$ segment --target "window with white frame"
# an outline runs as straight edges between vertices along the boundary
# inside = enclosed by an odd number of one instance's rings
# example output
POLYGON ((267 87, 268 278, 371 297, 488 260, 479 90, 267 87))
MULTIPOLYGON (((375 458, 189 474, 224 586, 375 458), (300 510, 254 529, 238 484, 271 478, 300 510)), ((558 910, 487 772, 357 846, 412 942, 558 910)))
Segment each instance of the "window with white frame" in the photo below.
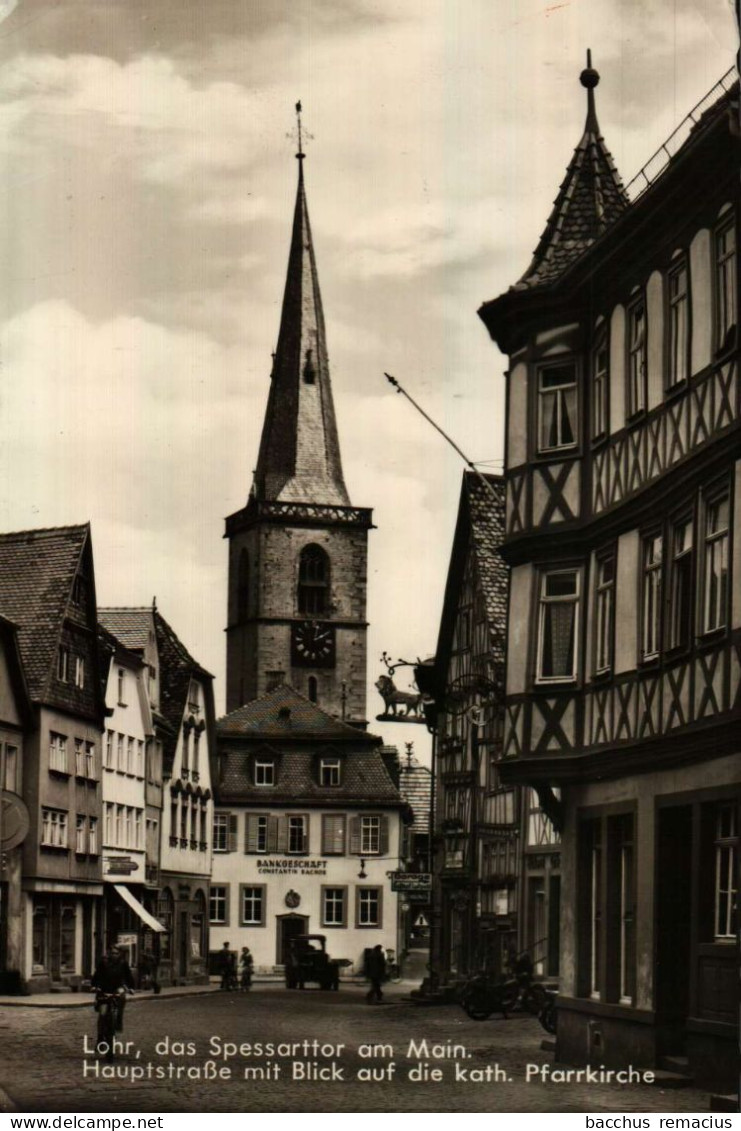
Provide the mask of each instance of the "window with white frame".
POLYGON ((108 768, 114 768, 113 744, 114 740, 114 733, 112 730, 108 729, 106 733, 105 758, 105 766, 108 768))
POLYGON ((88 853, 91 855, 98 855, 98 819, 95 817, 89 817, 88 822, 88 853))
POLYGON ((229 813, 215 812, 213 818, 213 852, 227 852, 229 849, 229 813))
POLYGON ((264 925, 265 917, 265 885, 242 885, 241 912, 242 925, 264 925))
POLYGON ((210 923, 215 925, 222 924, 227 924, 228 920, 227 914, 228 906, 227 885, 211 885, 210 892, 210 902, 209 915, 210 923))
POLYGON ((136 760, 136 774, 139 778, 144 776, 144 739, 137 739, 136 760))
POLYGON ((307 817, 304 815, 288 816, 288 853, 293 854, 304 854, 307 850, 307 817))
POLYGON ((95 744, 86 740, 85 745, 85 774, 88 779, 93 779, 95 776, 95 744))
POLYGON ((381 927, 381 889, 377 887, 357 887, 356 892, 356 921, 358 927, 381 927))
POLYGON ((647 356, 647 334, 645 301, 642 297, 630 306, 628 312, 628 393, 627 404, 629 418, 645 410, 647 401, 647 370, 646 366, 647 356))
POLYGON ((77 738, 74 740, 75 748, 75 773, 77 777, 85 777, 85 759, 84 740, 77 738))
POLYGON ((41 842, 43 846, 66 849, 68 845, 68 815, 66 811, 42 807, 42 837, 41 842))
POLYGON ((254 778, 256 786, 271 786, 275 784, 275 762, 273 758, 263 757, 258 756, 255 760, 254 769, 254 778))
POLYGON ((668 388, 673 388, 687 379, 689 368, 689 312, 688 289, 688 271, 686 261, 680 261, 669 273, 667 282, 668 302, 668 388))
POLYGON ((121 772, 125 772, 125 758, 124 735, 118 732, 117 737, 117 769, 121 772))
POLYGON ((143 834, 142 821, 142 810, 136 809, 134 816, 134 847, 140 850, 143 846, 143 842, 142 838, 143 834))
POLYGON ((134 762, 134 738, 131 736, 127 736, 126 745, 126 772, 133 776, 135 767, 134 762))
POLYGON ((367 816, 362 816, 360 820, 360 855, 376 855, 380 853, 381 849, 381 816, 369 815, 367 816))
POLYGON ((578 441, 578 393, 576 364, 572 362, 542 367, 538 373, 538 450, 542 452, 575 447, 578 441))
POLYGON ((340 785, 340 761, 339 757, 322 757, 320 761, 320 785, 332 787, 340 785))
POLYGON ((347 891, 346 887, 322 887, 322 900, 321 923, 323 927, 346 927, 346 911, 347 891))
POLYGON ((133 812, 131 806, 124 807, 123 826, 123 846, 127 848, 133 847, 132 834, 132 824, 133 812))
POLYGON ((84 854, 86 850, 86 818, 82 815, 77 815, 76 820, 76 841, 75 850, 77 854, 84 854))
POLYGON ((67 736, 54 732, 50 732, 49 769, 55 771, 64 773, 68 772, 67 736))
POLYGON ((104 808, 104 842, 109 845, 113 843, 114 827, 113 803, 106 802, 104 808))
POLYGON ((75 656, 74 667, 74 680, 75 686, 79 689, 84 689, 85 685, 85 668, 84 657, 77 655, 79 656, 75 656))
POLYGON ((703 631, 707 633, 718 629, 726 625, 729 579, 729 531, 730 501, 728 495, 723 495, 708 501, 705 509, 703 603, 703 631))
POLYGON ((715 242, 715 288, 716 310, 716 335, 718 348, 722 348, 726 342, 732 329, 736 325, 738 316, 736 240, 735 216, 731 213, 716 231, 715 242))
POLYGON ((579 571, 574 568, 543 573, 540 580, 537 661, 537 681, 550 682, 575 679, 577 670, 577 652, 580 581, 579 571))
POLYGON ((644 660, 653 658, 660 652, 663 540, 661 533, 655 533, 643 539, 641 629, 641 656, 644 660))
POLYGON ((596 563, 595 602, 595 669, 598 674, 611 670, 613 651, 615 595, 615 557, 614 550, 599 556, 596 563))
POLYGON ((737 819, 737 806, 734 802, 718 804, 716 814, 715 839, 715 870, 714 935, 718 941, 734 941, 737 933, 737 911, 738 895, 737 886, 739 841, 737 819))
POLYGON ((57 676, 60 681, 68 682, 69 678, 70 658, 70 653, 68 648, 60 646, 58 650, 57 669, 57 676))
POLYGON ((598 335, 592 353, 592 436, 595 440, 606 435, 608 428, 609 355, 608 348, 607 333, 604 328, 598 335))
POLYGON ((116 803, 115 810, 114 837, 115 846, 124 846, 124 806, 116 803))
POLYGON ((687 648, 692 638, 693 614, 692 575, 693 553, 693 523, 691 517, 687 516, 674 521, 671 530, 671 542, 669 624, 669 648, 687 648))

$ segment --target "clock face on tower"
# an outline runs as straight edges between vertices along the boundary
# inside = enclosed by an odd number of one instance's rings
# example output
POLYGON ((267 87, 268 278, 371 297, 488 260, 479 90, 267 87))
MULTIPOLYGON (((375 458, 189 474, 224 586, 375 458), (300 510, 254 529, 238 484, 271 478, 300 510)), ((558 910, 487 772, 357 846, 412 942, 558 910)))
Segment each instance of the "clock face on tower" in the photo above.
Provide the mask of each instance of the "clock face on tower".
POLYGON ((316 621, 305 621, 292 624, 292 661, 296 666, 313 667, 335 667, 335 631, 333 625, 316 621))

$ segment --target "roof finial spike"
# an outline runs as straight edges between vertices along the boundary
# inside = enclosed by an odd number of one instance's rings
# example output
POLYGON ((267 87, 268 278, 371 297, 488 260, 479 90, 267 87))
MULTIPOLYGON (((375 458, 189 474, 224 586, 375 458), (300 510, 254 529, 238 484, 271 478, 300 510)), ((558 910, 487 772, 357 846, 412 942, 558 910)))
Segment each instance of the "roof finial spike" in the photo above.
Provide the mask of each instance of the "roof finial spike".
POLYGON ((298 141, 298 152, 296 153, 296 157, 299 161, 303 161, 305 155, 302 149, 302 119, 301 121, 302 105, 300 100, 295 103, 295 108, 297 119, 298 141))
POLYGON ((581 72, 580 79, 582 86, 586 88, 588 98, 587 117, 585 127, 585 132, 599 133, 599 129, 596 115, 594 89, 598 84, 600 80, 599 74, 592 66, 591 49, 587 49, 587 68, 581 72))

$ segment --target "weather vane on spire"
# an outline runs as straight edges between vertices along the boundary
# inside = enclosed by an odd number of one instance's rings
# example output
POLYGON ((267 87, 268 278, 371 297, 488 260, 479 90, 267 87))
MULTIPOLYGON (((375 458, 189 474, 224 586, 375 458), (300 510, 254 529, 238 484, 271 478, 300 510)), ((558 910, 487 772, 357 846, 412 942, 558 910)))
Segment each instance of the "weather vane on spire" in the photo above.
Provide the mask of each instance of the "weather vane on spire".
POLYGON ((303 151, 303 139, 313 140, 313 135, 303 130, 301 117, 302 111, 302 104, 300 100, 295 103, 295 109, 297 120, 297 127, 296 131, 288 134, 286 136, 296 140, 298 145, 298 151, 296 154, 296 158, 301 161, 306 157, 303 151))

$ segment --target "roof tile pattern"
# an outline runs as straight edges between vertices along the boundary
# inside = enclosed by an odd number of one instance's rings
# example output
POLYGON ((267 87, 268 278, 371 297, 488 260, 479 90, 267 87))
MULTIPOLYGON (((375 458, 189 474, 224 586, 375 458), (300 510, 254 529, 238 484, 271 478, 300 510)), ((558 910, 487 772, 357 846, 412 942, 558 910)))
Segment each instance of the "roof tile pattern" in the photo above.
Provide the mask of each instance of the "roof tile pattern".
POLYGON ((17 624, 19 645, 31 700, 43 700, 54 664, 61 629, 70 596, 71 588, 89 533, 87 525, 24 531, 0 535, 0 611, 17 624))
POLYGON ((353 741, 368 745, 378 745, 379 739, 331 716, 287 684, 283 684, 274 690, 226 715, 217 721, 217 732, 220 737, 237 736, 247 738, 300 740, 305 739, 319 739, 331 741, 353 741))
POLYGON ((493 657, 498 669, 503 675, 505 659, 505 635, 507 615, 509 569, 499 551, 505 537, 505 486, 503 478, 490 475, 486 476, 487 487, 478 474, 466 471, 464 478, 469 510, 471 548, 474 556, 479 586, 485 600, 493 657))

